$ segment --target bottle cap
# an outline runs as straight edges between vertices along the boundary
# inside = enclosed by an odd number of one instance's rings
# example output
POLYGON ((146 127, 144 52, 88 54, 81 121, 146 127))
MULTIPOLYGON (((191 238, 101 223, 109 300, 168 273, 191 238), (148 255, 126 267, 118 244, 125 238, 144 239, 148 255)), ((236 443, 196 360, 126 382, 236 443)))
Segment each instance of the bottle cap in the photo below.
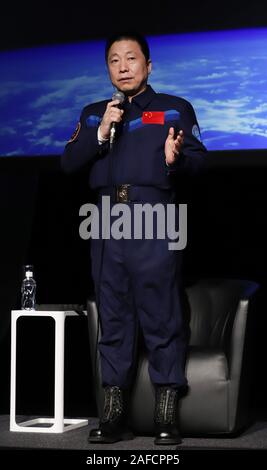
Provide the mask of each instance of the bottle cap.
POLYGON ((33 265, 25 265, 24 268, 25 275, 27 278, 32 277, 33 277, 33 265))

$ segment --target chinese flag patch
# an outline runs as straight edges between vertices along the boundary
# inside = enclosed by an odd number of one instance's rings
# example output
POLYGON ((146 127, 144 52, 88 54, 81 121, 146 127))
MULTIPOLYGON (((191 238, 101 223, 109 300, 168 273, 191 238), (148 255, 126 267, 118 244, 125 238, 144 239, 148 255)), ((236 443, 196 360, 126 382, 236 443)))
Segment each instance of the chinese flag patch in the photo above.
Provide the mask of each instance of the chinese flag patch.
POLYGON ((145 124, 164 124, 164 112, 160 111, 144 111, 142 117, 142 123, 145 124))

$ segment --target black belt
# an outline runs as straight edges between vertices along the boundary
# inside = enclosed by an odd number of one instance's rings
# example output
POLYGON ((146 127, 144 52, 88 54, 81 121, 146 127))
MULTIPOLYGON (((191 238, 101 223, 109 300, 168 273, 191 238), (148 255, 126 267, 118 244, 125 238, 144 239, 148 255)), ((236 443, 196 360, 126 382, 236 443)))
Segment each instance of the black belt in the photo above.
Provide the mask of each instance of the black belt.
POLYGON ((99 199, 103 196, 110 196, 112 202, 117 203, 138 202, 136 201, 151 202, 174 202, 175 196, 173 189, 163 189, 150 186, 139 186, 128 184, 121 184, 123 185, 112 186, 100 188, 97 193, 99 199))

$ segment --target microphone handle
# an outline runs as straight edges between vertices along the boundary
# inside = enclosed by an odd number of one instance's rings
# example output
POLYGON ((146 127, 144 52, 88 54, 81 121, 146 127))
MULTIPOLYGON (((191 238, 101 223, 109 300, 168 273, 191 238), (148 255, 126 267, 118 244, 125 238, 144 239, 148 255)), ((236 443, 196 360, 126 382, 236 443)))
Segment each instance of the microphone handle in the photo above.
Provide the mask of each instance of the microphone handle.
MULTIPOLYGON (((110 150, 112 150, 114 141, 115 140, 116 124, 115 122, 112 122, 110 132, 110 150)), ((116 107, 120 108, 120 107, 124 101, 125 96, 124 95, 124 94, 119 92, 120 97, 119 98, 120 102, 116 107)), ((118 99, 118 96, 115 96, 116 94, 112 96, 112 99, 118 99)))
POLYGON ((115 122, 112 122, 111 128, 110 131, 110 150, 112 150, 115 137, 115 133, 116 127, 114 126, 116 126, 115 122))

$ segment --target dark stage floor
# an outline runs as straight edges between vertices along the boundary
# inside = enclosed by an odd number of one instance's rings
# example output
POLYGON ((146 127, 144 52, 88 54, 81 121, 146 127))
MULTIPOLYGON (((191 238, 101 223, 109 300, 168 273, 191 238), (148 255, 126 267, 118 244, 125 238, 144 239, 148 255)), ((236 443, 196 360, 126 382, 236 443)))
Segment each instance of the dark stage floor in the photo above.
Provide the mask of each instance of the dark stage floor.
MULTIPOLYGON (((177 446, 155 446, 153 442, 153 436, 137 436, 131 441, 120 442, 109 445, 100 444, 94 445, 87 442, 88 431, 97 424, 97 418, 89 418, 89 425, 78 429, 71 430, 61 434, 41 433, 9 432, 9 415, 0 415, 0 449, 45 449, 68 450, 134 450, 152 450, 156 451, 165 450, 176 450, 177 446)), ((247 450, 267 450, 267 421, 259 421, 254 424, 236 437, 211 437, 184 437, 182 444, 178 447, 179 450, 188 449, 215 449, 222 450, 226 449, 247 450)), ((16 421, 22 421, 26 417, 19 417, 16 421)))

